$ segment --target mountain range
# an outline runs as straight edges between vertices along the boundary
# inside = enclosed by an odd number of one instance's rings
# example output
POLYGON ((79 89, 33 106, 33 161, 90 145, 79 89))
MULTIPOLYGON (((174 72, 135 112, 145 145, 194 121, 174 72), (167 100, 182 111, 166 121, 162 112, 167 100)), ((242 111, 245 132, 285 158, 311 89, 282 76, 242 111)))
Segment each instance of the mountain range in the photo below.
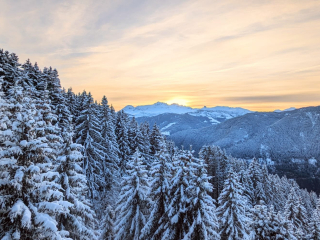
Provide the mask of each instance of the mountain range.
POLYGON ((147 122, 152 126, 155 122, 162 132, 169 139, 173 140, 178 147, 183 146, 188 147, 190 144, 195 151, 197 153, 203 145, 216 145, 226 150, 227 153, 237 158, 250 159, 254 157, 262 159, 266 159, 269 165, 274 167, 276 173, 296 179, 300 185, 320 192, 320 183, 317 179, 320 175, 320 106, 316 107, 309 107, 297 109, 293 108, 282 110, 276 110, 272 112, 255 112, 241 108, 219 107, 195 109, 174 104, 170 105, 163 103, 157 103, 153 105, 134 107, 128 106, 122 109, 131 116, 135 116, 138 122, 147 122))

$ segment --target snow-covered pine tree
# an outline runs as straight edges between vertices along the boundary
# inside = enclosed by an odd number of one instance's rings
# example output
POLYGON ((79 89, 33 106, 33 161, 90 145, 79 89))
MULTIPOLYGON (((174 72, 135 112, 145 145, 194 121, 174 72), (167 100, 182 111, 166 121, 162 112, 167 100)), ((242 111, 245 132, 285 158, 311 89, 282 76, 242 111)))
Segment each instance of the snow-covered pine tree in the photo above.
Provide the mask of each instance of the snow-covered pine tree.
POLYGON ((123 111, 119 111, 117 114, 116 126, 115 130, 117 138, 117 141, 119 149, 119 161, 120 173, 124 175, 125 169, 126 171, 127 160, 130 154, 130 150, 128 136, 127 116, 126 115, 123 111))
POLYGON ((105 156, 103 163, 103 169, 106 186, 106 190, 108 193, 105 197, 105 202, 109 202, 109 203, 113 202, 112 198, 116 194, 109 191, 113 190, 118 181, 119 175, 119 151, 115 133, 115 127, 112 120, 111 111, 106 97, 104 96, 102 99, 99 112, 100 116, 99 117, 101 122, 102 130, 101 135, 103 139, 103 145, 106 151, 105 156))
POLYGON ((308 230, 308 239, 311 240, 320 240, 320 220, 319 209, 315 209, 317 210, 314 210, 311 218, 310 219, 308 230))
POLYGON ((139 128, 142 135, 143 141, 143 145, 142 143, 143 148, 141 149, 141 153, 144 157, 146 161, 149 165, 151 163, 150 148, 151 148, 150 141, 150 128, 148 122, 145 122, 140 124, 139 128))
POLYGON ((45 126, 41 115, 30 98, 23 91, 22 87, 15 86, 9 90, 10 102, 10 110, 11 114, 9 119, 12 124, 8 126, 5 132, 1 132, 0 175, 0 181, 1 185, 0 192, 0 226, 4 226, 0 234, 1 239, 62 239, 68 235, 68 231, 59 231, 57 227, 57 217, 68 210, 70 203, 64 200, 61 185, 57 182, 60 174, 54 171, 55 166, 52 163, 52 154, 54 151, 48 144, 49 141, 43 133, 45 126))
POLYGON ((121 190, 119 198, 116 209, 115 236, 115 240, 138 240, 142 229, 146 223, 146 210, 148 205, 150 204, 149 199, 147 196, 149 190, 148 181, 147 171, 142 159, 138 150, 134 154, 132 158, 127 165, 126 175, 122 179, 121 186, 121 190))
MULTIPOLYGON (((268 209, 268 213, 269 229, 269 235, 265 237, 267 238, 265 239, 276 240, 297 240, 297 239, 294 235, 292 223, 285 218, 287 217, 284 217, 282 212, 278 212, 278 213, 275 212, 273 206, 269 206, 271 207, 268 209)), ((253 223, 257 224, 256 222, 253 223)))
POLYGON ((77 116, 75 115, 76 113, 76 95, 72 92, 72 88, 68 88, 68 89, 65 95, 65 102, 69 109, 72 116, 72 123, 74 123, 77 116))
POLYGON ((188 172, 192 169, 189 168, 190 163, 188 162, 190 159, 187 151, 180 151, 173 159, 173 168, 174 170, 173 177, 170 183, 170 189, 169 194, 170 198, 167 212, 159 221, 161 224, 158 229, 165 231, 162 234, 162 239, 174 240, 178 240, 183 239, 186 233, 188 232, 191 225, 191 221, 188 217, 188 208, 190 201, 187 191, 188 186, 189 188, 191 174, 188 172))
POLYGON ((130 122, 129 124, 128 131, 128 136, 130 151, 132 154, 138 148, 140 152, 141 153, 145 152, 144 145, 144 140, 143 136, 141 132, 138 124, 134 117, 133 117, 130 122))
POLYGON ((95 106, 92 102, 92 98, 90 93, 83 101, 83 110, 77 119, 76 125, 76 129, 77 137, 76 143, 80 144, 84 146, 83 153, 84 158, 83 163, 83 168, 85 173, 87 177, 89 189, 88 195, 90 199, 101 200, 101 195, 104 191, 106 186, 104 179, 103 168, 103 162, 105 158, 105 154, 106 150, 102 144, 103 140, 101 133, 101 125, 96 112, 95 106))
POLYGON ((271 222, 269 218, 269 211, 267 207, 263 201, 260 201, 259 204, 255 205, 255 206, 252 211, 252 217, 251 215, 252 221, 252 225, 253 239, 262 240, 269 240, 272 235, 273 227, 271 222))
POLYGON ((5 93, 6 97, 9 90, 9 89, 15 85, 15 82, 17 78, 21 77, 22 74, 18 67, 22 65, 17 61, 19 60, 17 55, 13 53, 9 53, 8 51, 4 51, 3 49, 0 49, 0 77, 3 76, 2 91, 5 93))
POLYGON ((225 181, 224 187, 219 197, 218 202, 217 214, 220 224, 220 235, 222 240, 228 239, 246 239, 248 232, 248 221, 245 210, 246 209, 247 199, 244 197, 242 184, 239 182, 238 175, 230 168, 227 179, 225 181))
POLYGON ((73 205, 68 206, 70 210, 60 215, 58 219, 58 228, 61 230, 65 230, 69 232, 72 239, 81 239, 86 240, 96 239, 95 231, 95 215, 92 209, 92 205, 86 197, 88 188, 86 177, 83 173, 82 164, 83 157, 80 151, 82 147, 81 145, 73 143, 71 135, 65 137, 64 149, 58 158, 59 165, 57 170, 60 174, 60 179, 59 181, 64 191, 63 190, 64 199, 73 205))
POLYGON ((228 166, 229 162, 228 157, 225 152, 220 147, 216 146, 205 146, 200 150, 199 154, 200 158, 204 159, 205 162, 207 166, 208 175, 213 177, 210 180, 210 182, 213 186, 213 191, 211 195, 214 199, 218 199, 219 196, 223 188, 225 179, 227 174, 228 166))
POLYGON ((54 111, 57 117, 57 124, 56 124, 61 130, 61 135, 63 138, 64 134, 68 135, 68 133, 71 133, 73 128, 72 123, 73 120, 72 119, 73 117, 67 104, 66 99, 66 93, 63 91, 62 90, 58 96, 57 103, 57 104, 54 111))
POLYGON ((164 141, 163 137, 158 127, 155 123, 152 129, 152 131, 150 135, 150 153, 153 155, 157 154, 155 153, 159 151, 160 151, 161 146, 163 141, 164 141))
POLYGON ((295 230, 294 235, 299 239, 306 239, 307 232, 308 226, 308 218, 306 210, 304 206, 302 205, 300 197, 297 194, 294 188, 292 188, 289 195, 286 203, 285 208, 284 214, 288 220, 292 222, 293 225, 295 230))
POLYGON ((166 144, 168 152, 172 158, 172 156, 174 156, 178 149, 177 148, 175 145, 174 141, 170 140, 166 140, 166 144))
POLYGON ((219 224, 216 215, 216 209, 215 202, 208 193, 212 191, 212 186, 209 182, 210 177, 208 177, 205 162, 201 159, 195 159, 189 150, 189 165, 191 172, 192 176, 191 183, 187 189, 186 189, 190 196, 190 204, 188 208, 189 218, 192 222, 190 227, 187 233, 183 239, 186 240, 200 239, 204 240, 215 239, 220 239, 219 230, 219 224))
POLYGON ((56 69, 51 69, 53 68, 49 67, 48 72, 47 90, 49 91, 49 98, 53 106, 53 110, 56 110, 57 105, 61 103, 61 86, 59 77, 58 72, 56 69))
POLYGON ((162 217, 165 219, 165 214, 167 210, 170 196, 169 195, 169 185, 171 178, 171 173, 172 167, 170 157, 165 146, 164 143, 161 147, 160 151, 156 154, 154 162, 153 162, 149 171, 149 174, 152 180, 150 185, 151 187, 149 194, 150 199, 153 201, 150 215, 146 224, 141 232, 140 239, 143 240, 156 239, 160 239, 161 233, 165 230, 160 228, 161 225, 159 221, 162 217))
POLYGON ((257 159, 255 157, 249 165, 248 170, 248 175, 251 179, 252 187, 252 189, 250 189, 251 194, 252 194, 249 199, 248 199, 252 206, 254 206, 259 203, 260 200, 263 200, 265 203, 266 198, 264 189, 263 178, 262 170, 260 165, 257 159))
POLYGON ((109 205, 108 205, 105 211, 104 217, 105 216, 101 226, 102 233, 99 239, 102 240, 114 240, 115 235, 114 234, 114 221, 115 215, 113 210, 111 206, 109 205))

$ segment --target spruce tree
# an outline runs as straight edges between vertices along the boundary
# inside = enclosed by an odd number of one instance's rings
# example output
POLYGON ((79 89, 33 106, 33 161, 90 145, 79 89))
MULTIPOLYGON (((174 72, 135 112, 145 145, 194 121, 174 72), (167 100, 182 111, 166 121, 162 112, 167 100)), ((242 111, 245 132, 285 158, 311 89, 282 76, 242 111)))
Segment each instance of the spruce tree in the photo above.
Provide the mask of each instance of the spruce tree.
POLYGON ((99 239, 102 240, 114 240, 114 221, 115 215, 113 210, 111 206, 109 205, 108 205, 105 211, 104 218, 101 229, 102 229, 102 233, 99 239))
POLYGON ((119 149, 119 164, 121 175, 122 173, 123 175, 126 170, 126 168, 127 160, 130 154, 130 150, 128 136, 127 116, 123 111, 119 111, 117 114, 116 127, 115 132, 116 130, 117 141, 119 149))
POLYGON ((63 190, 64 199, 72 204, 69 206, 69 210, 60 216, 59 215, 58 224, 59 229, 69 231, 71 239, 97 239, 94 231, 95 227, 95 215, 92 209, 91 203, 85 197, 87 194, 87 181, 86 177, 83 173, 82 164, 83 157, 80 151, 82 147, 81 145, 73 143, 71 135, 70 135, 65 139, 64 149, 58 158, 59 164, 57 171, 60 173, 60 179, 59 181, 64 191, 63 190))
POLYGON ((92 103, 92 98, 90 92, 89 95, 83 99, 83 110, 77 119, 77 123, 76 127, 77 137, 76 143, 83 145, 83 154, 84 158, 83 163, 83 168, 85 173, 87 177, 89 189, 88 193, 88 197, 94 200, 100 201, 103 193, 104 194, 106 185, 103 170, 103 163, 105 159, 105 154, 106 150, 102 144, 103 143, 103 139, 101 135, 101 125, 97 113, 95 104, 92 103))
POLYGON ((181 151, 173 158, 173 166, 174 170, 173 177, 171 181, 170 186, 169 196, 170 196, 168 208, 166 213, 160 220, 161 226, 157 229, 164 230, 162 234, 162 239, 175 240, 183 239, 187 232, 188 232, 191 225, 191 221, 188 217, 188 207, 190 203, 190 199, 186 189, 189 187, 190 181, 190 168, 188 167, 190 158, 188 157, 188 153, 185 151, 181 151))
POLYGON ((58 182, 59 177, 59 173, 54 171, 55 167, 52 159, 54 150, 48 144, 49 141, 43 133, 45 126, 41 115, 32 101, 26 94, 21 87, 15 86, 9 90, 10 98, 11 112, 10 119, 11 125, 7 127, 6 134, 1 133, 2 136, 0 160, 1 165, 0 176, 1 187, 0 192, 0 200, 1 204, 0 217, 0 224, 3 228, 0 234, 1 239, 60 239, 69 235, 68 231, 59 231, 57 225, 57 218, 63 213, 68 211, 68 207, 70 203, 64 200, 61 186, 58 182))
POLYGON ((105 150, 105 157, 103 163, 103 169, 107 191, 110 191, 113 186, 117 180, 119 173, 119 167, 118 169, 119 161, 119 156, 118 158, 119 151, 115 133, 115 127, 112 120, 111 111, 106 97, 104 96, 102 99, 99 112, 102 129, 101 132, 102 140, 102 144, 105 150))
POLYGON ((248 220, 246 216, 246 199, 243 194, 243 189, 242 185, 239 181, 238 176, 231 167, 229 171, 228 176, 225 182, 224 187, 219 197, 218 202, 217 215, 219 219, 220 225, 220 235, 222 240, 227 239, 246 239, 247 235, 247 228, 248 220))
POLYGON ((151 166, 149 173, 152 180, 150 184, 151 188, 149 194, 150 199, 153 201, 150 215, 146 224, 142 230, 141 233, 140 239, 147 239, 145 240, 154 239, 160 239, 161 233, 165 230, 161 228, 161 224, 159 221, 162 217, 165 218, 165 214, 168 208, 169 198, 169 185, 171 178, 171 173, 172 167, 170 157, 168 153, 165 145, 163 144, 160 151, 156 154, 155 159, 151 166))
POLYGON ((295 236, 299 239, 305 239, 306 237, 306 233, 308 226, 308 218, 306 210, 302 204, 301 202, 301 198, 297 195, 295 190, 296 189, 292 188, 289 195, 286 203, 285 208, 284 214, 289 221, 293 224, 295 231, 295 236))
POLYGON ((138 240, 142 229, 146 223, 146 216, 147 214, 146 209, 149 204, 149 200, 147 196, 148 191, 149 191, 147 171, 142 159, 138 150, 134 154, 132 158, 127 165, 126 175, 122 179, 121 186, 121 190, 119 198, 116 209, 115 236, 115 240, 138 240))
POLYGON ((187 191, 191 197, 190 200, 190 205, 188 210, 189 214, 189 218, 192 221, 189 230, 183 239, 187 240, 188 239, 192 240, 193 239, 205 240, 214 239, 220 239, 220 235, 218 234, 219 228, 218 221, 216 215, 216 209, 215 202, 209 194, 212 190, 212 186, 209 182, 210 177, 207 176, 206 166, 203 160, 199 159, 194 159, 190 151, 189 153, 189 159, 190 157, 189 166, 192 170, 191 172, 192 176, 191 183, 187 189, 187 191))
POLYGON ((150 135, 150 153, 155 156, 156 152, 160 151, 160 146, 161 148, 162 143, 164 140, 162 135, 158 127, 155 123, 152 129, 152 131, 150 135))
POLYGON ((148 122, 143 122, 145 123, 140 124, 139 128, 143 139, 142 149, 141 152, 145 159, 148 164, 152 163, 151 162, 150 149, 151 148, 150 141, 150 128, 148 122))

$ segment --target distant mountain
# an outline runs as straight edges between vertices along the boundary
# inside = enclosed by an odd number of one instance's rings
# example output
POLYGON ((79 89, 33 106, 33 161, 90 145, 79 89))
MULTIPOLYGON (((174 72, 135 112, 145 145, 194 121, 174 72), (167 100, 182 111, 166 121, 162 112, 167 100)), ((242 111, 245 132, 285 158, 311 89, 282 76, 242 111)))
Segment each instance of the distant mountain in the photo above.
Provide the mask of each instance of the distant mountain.
POLYGON ((196 151, 206 144, 212 144, 220 146, 235 157, 245 158, 260 157, 268 157, 274 160, 282 160, 299 159, 302 161, 312 158, 320 159, 320 107, 309 107, 289 111, 275 112, 260 112, 250 113, 227 120, 220 124, 199 129, 187 130, 178 132, 171 134, 170 138, 174 140, 178 146, 182 145, 186 146, 192 144, 196 151))
POLYGON ((129 105, 122 109, 123 111, 132 116, 135 116, 136 118, 141 117, 150 117, 155 116, 166 113, 184 114, 187 113, 195 112, 197 110, 190 107, 182 106, 177 104, 173 104, 169 105, 165 103, 159 102, 156 103, 151 105, 146 105, 134 107, 131 105, 129 105))
POLYGON ((252 111, 245 109, 237 107, 237 108, 219 106, 210 108, 205 107, 201 108, 192 108, 187 106, 183 106, 178 104, 170 104, 159 102, 151 105, 145 105, 134 107, 131 104, 122 109, 123 111, 132 116, 139 117, 150 117, 155 116, 166 113, 185 114, 187 113, 191 115, 198 116, 208 116, 216 118, 224 118, 228 119, 245 114, 252 111))
POLYGON ((292 107, 284 110, 278 110, 280 109, 274 110, 274 112, 278 112, 289 111, 296 110, 296 108, 292 107))
POLYGON ((177 132, 186 130, 202 128, 221 123, 228 119, 243 115, 251 112, 250 110, 239 108, 223 107, 219 106, 210 108, 205 107, 201 108, 194 108, 183 106, 177 104, 173 104, 169 105, 165 103, 158 102, 152 105, 139 106, 135 107, 128 105, 122 110, 131 116, 135 116, 138 122, 148 122, 151 126, 155 123, 160 127, 161 131, 164 135, 170 135, 177 132))

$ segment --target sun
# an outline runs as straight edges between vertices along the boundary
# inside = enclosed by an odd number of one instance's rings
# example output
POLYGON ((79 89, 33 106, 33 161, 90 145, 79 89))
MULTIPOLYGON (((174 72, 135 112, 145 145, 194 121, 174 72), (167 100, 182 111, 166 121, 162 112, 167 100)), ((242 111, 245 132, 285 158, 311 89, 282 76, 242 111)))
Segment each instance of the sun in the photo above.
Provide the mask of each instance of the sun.
POLYGON ((178 104, 183 106, 187 106, 187 105, 189 101, 185 99, 181 98, 174 98, 166 102, 168 104, 178 104))

